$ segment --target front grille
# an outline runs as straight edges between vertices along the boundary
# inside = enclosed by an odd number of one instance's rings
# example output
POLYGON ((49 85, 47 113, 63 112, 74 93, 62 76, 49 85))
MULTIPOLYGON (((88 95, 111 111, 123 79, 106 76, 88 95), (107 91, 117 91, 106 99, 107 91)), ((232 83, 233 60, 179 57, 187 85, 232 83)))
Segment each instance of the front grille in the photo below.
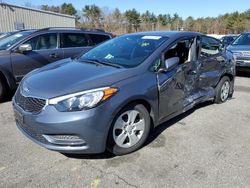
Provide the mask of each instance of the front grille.
POLYGON ((46 104, 46 100, 32 97, 27 97, 22 95, 20 91, 20 89, 18 89, 15 95, 15 101, 17 105, 21 107, 24 111, 32 113, 38 113, 43 109, 46 104))
POLYGON ((40 133, 35 129, 32 127, 25 124, 24 124, 18 122, 18 126, 27 134, 34 139, 42 143, 47 144, 48 144, 48 141, 43 137, 41 133, 40 133))
POLYGON ((239 56, 235 59, 237 60, 244 61, 250 61, 250 55, 249 57, 247 56, 239 56))

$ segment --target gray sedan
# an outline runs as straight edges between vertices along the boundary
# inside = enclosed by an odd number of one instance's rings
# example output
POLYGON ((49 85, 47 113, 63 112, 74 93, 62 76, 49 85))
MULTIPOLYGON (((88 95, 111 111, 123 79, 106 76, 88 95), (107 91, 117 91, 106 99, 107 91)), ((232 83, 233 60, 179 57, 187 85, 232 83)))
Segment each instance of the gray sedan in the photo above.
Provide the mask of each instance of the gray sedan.
POLYGON ((220 50, 220 43, 216 40, 198 33, 188 32, 145 32, 120 36, 104 43, 91 50, 77 59, 65 59, 29 73, 22 81, 13 99, 15 117, 18 128, 29 138, 38 144, 46 148, 64 153, 100 153, 107 149, 115 155, 123 155, 137 150, 143 146, 151 130, 156 126, 190 109, 196 104, 206 101, 211 100, 217 103, 223 103, 233 95, 234 87, 235 63, 232 56, 220 50))

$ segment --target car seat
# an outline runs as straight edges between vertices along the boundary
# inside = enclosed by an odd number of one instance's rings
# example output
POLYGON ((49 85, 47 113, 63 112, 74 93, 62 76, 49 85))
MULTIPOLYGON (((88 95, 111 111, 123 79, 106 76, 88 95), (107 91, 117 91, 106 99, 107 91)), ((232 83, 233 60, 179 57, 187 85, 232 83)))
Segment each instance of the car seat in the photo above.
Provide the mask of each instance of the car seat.
POLYGON ((176 48, 177 55, 180 59, 180 64, 181 64, 185 63, 188 59, 189 48, 187 47, 185 42, 182 42, 178 43, 178 44, 176 48))
POLYGON ((49 39, 49 43, 50 43, 49 49, 55 49, 57 46, 57 42, 56 35, 50 35, 49 39))
POLYGON ((44 49, 48 49, 48 42, 46 40, 46 36, 41 36, 39 39, 37 46, 36 50, 37 48, 37 50, 44 49))

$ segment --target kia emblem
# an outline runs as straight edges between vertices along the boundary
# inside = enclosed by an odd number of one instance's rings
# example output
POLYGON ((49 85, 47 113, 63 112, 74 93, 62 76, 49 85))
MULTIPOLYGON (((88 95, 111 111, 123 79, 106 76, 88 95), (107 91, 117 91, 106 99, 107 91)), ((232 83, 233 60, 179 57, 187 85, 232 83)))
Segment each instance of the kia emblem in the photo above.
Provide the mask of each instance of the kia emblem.
POLYGON ((24 89, 22 89, 26 92, 29 92, 30 91, 28 87, 24 87, 24 89))

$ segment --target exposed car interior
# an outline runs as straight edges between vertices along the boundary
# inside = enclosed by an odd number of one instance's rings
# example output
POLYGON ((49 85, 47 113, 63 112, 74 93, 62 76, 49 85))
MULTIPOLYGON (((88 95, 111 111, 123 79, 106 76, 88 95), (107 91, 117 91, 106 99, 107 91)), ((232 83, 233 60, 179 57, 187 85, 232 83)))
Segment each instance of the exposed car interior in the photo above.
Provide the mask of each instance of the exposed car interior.
POLYGON ((194 45, 194 39, 190 40, 187 40, 181 41, 176 44, 168 50, 165 54, 165 60, 168 59, 175 57, 178 57, 179 59, 179 64, 183 64, 187 62, 187 61, 191 61, 191 53, 192 55, 191 49, 194 45))

